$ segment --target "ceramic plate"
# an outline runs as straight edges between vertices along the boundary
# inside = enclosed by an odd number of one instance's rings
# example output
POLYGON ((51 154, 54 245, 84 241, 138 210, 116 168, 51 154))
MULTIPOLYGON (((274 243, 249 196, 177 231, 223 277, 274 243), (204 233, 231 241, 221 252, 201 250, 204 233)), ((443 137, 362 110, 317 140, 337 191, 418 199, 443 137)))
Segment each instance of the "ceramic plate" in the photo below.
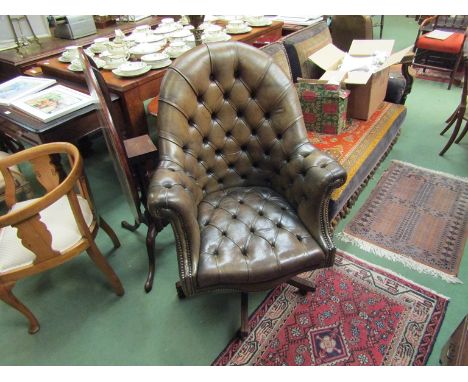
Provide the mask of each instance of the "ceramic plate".
POLYGON ((272 24, 272 20, 265 20, 261 22, 253 22, 247 21, 248 25, 252 27, 261 27, 268 26, 272 24))
POLYGON ((152 30, 152 33, 157 35, 158 34, 164 34, 171 33, 179 29, 180 28, 176 25, 172 25, 174 26, 158 26, 156 29, 152 30))
POLYGON ((71 60, 66 58, 62 56, 61 55, 58 59, 60 62, 65 63, 70 63, 71 61, 71 60))
POLYGON ((78 68, 72 65, 70 65, 69 64, 68 69, 75 72, 82 72, 83 70, 82 68, 78 68))
POLYGON ((151 67, 151 69, 160 69, 168 66, 173 62, 169 59, 165 61, 157 64, 149 64, 151 67))
POLYGON ((205 38, 201 39, 205 42, 218 42, 227 41, 231 39, 232 37, 227 34, 222 37, 217 39, 212 39, 206 40, 205 38))
POLYGON ((139 71, 135 73, 130 74, 121 72, 119 69, 113 69, 112 72, 113 73, 118 76, 123 77, 135 77, 146 73, 152 68, 150 67, 152 66, 148 65, 147 66, 143 68, 139 71))
POLYGON ((243 29, 242 29, 235 31, 230 31, 227 27, 225 30, 226 33, 231 34, 242 34, 250 32, 252 29, 252 28, 248 26, 243 29))

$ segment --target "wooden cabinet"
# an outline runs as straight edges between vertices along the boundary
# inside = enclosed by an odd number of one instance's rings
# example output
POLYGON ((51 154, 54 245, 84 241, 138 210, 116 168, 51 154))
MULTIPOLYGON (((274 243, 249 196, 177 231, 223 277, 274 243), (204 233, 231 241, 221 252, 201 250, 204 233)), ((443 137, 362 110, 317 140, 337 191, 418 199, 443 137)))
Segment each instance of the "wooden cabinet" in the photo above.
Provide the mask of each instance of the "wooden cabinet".
POLYGON ((451 366, 459 366, 463 365, 467 366, 468 364, 468 314, 462 321, 447 342, 441 351, 440 362, 442 365, 451 366))

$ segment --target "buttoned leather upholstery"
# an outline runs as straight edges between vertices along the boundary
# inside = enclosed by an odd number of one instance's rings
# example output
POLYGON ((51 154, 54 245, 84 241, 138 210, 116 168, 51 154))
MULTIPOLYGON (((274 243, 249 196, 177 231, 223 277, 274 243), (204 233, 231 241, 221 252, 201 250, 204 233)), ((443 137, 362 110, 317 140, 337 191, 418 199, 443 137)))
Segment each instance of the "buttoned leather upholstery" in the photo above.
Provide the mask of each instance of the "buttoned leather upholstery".
POLYGON ((247 291, 265 289, 304 271, 333 264, 335 250, 328 231, 329 226, 327 209, 330 192, 344 183, 347 174, 338 163, 311 145, 308 140, 296 91, 291 81, 269 56, 257 49, 241 43, 223 42, 202 45, 184 54, 169 67, 161 85, 157 126, 160 163, 150 182, 148 194, 148 208, 153 217, 169 220, 174 228, 182 289, 186 295, 208 289, 226 288, 247 291))

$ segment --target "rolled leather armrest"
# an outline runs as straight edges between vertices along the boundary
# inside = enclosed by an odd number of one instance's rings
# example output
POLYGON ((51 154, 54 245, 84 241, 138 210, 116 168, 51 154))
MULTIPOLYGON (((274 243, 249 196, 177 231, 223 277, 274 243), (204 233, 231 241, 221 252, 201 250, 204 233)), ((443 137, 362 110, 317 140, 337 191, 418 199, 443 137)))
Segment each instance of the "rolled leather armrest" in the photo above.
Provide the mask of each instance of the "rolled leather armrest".
POLYGON ((197 272, 191 267, 199 262, 195 259, 199 257, 200 240, 200 233, 197 218, 198 211, 197 207, 201 196, 201 190, 194 180, 187 175, 183 170, 164 166, 164 162, 162 162, 151 178, 148 189, 148 209, 151 215, 159 219, 166 219, 172 224, 176 238, 177 246, 177 250, 180 266, 181 280, 190 279, 191 275, 197 272), (191 258, 181 257, 183 253, 189 254, 191 258))
POLYGON ((313 237, 322 248, 327 257, 326 261, 329 265, 333 264, 335 249, 329 230, 330 224, 328 213, 328 209, 329 201, 332 191, 345 183, 347 174, 340 164, 322 152, 316 149, 311 145, 312 150, 306 155, 302 154, 295 157, 289 164, 287 170, 288 176, 293 179, 293 190, 289 192, 287 197, 292 205, 296 206, 298 215, 313 237))

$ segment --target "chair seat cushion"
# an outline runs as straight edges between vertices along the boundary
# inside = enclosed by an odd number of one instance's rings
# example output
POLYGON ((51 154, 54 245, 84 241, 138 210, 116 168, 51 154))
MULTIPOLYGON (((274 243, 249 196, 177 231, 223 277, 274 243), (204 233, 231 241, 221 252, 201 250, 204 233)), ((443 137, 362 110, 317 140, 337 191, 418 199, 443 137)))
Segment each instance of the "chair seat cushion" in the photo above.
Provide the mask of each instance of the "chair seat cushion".
MULTIPOLYGON (((63 252, 74 245, 81 239, 81 235, 72 212, 67 196, 63 196, 47 208, 40 212, 40 219, 47 227, 52 236, 52 248, 57 251, 63 252)), ((20 240, 17 236, 17 229, 13 227, 9 226, 0 230, 0 274, 5 273, 32 264, 36 256, 33 252, 23 246, 20 240)), ((93 221, 93 214, 86 199, 78 195, 78 199, 86 224, 90 227, 93 221)), ((12 208, 12 210, 20 209, 33 202, 38 199, 32 199, 16 203, 12 208)))
POLYGON ((260 187, 234 187, 207 194, 199 205, 198 220, 201 230, 200 257, 198 263, 197 281, 200 288, 215 286, 219 288, 235 288, 248 290, 251 285, 277 280, 290 275, 315 268, 324 260, 324 253, 305 227, 292 208, 283 197, 268 188, 260 187))
POLYGON ((454 33, 447 38, 448 39, 442 40, 427 37, 424 35, 420 36, 416 44, 416 48, 424 49, 432 51, 443 52, 456 54, 460 52, 462 48, 464 40, 464 33, 454 33))

